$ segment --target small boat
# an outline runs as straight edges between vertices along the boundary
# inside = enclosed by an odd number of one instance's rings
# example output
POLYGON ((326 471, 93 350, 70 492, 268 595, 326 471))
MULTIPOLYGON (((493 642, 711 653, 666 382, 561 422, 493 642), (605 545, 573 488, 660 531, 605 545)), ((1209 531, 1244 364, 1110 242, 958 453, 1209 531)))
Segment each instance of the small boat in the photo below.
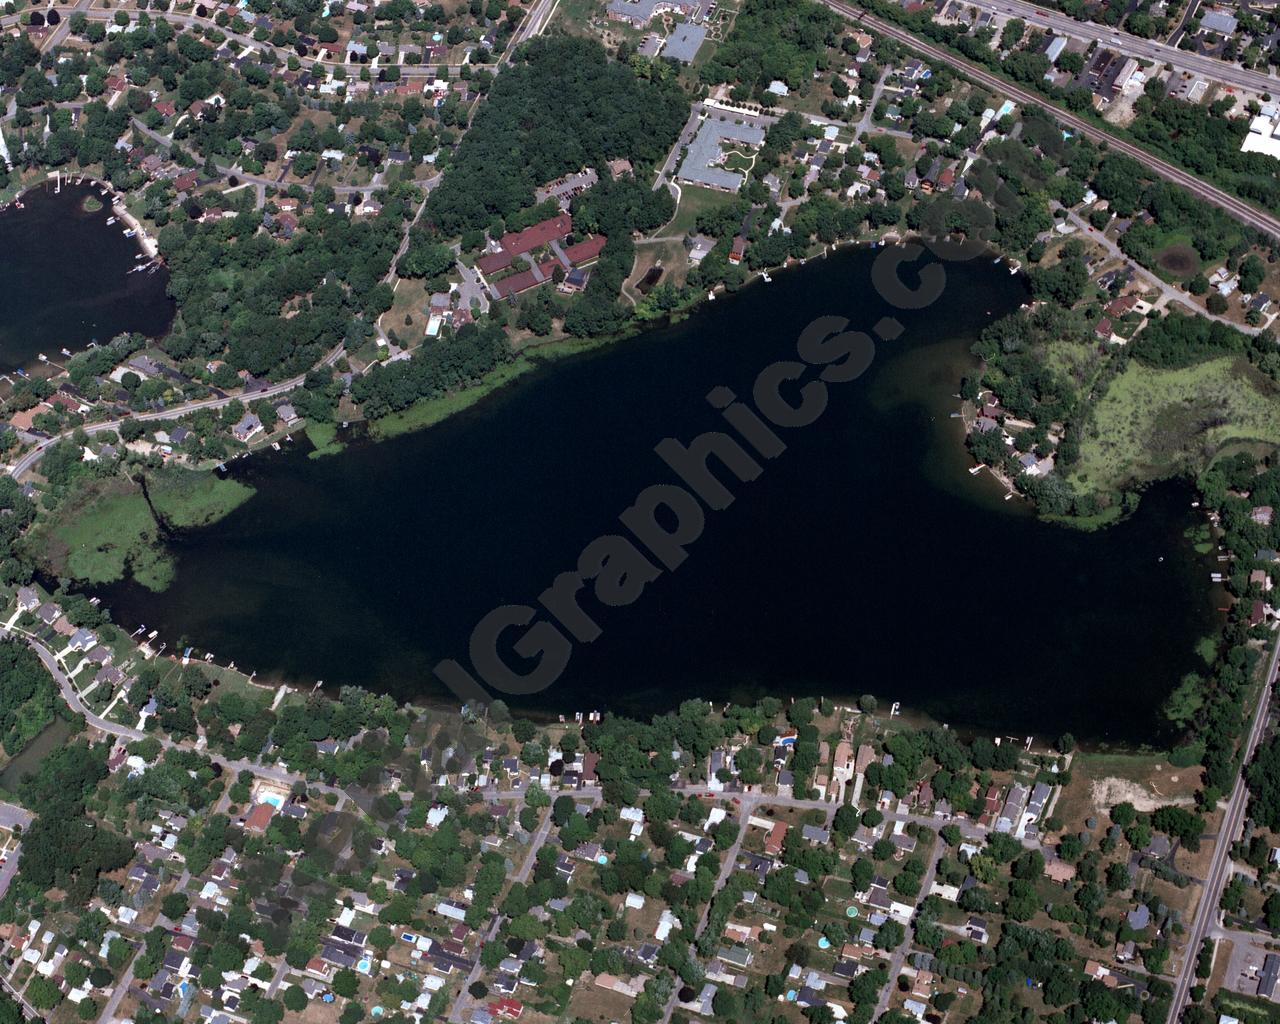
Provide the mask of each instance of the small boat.
POLYGON ((133 238, 136 234, 136 229, 128 229, 123 232, 124 237, 129 238, 133 238))
POLYGON ((106 224, 111 225, 116 222, 116 216, 112 216, 107 219, 106 224))

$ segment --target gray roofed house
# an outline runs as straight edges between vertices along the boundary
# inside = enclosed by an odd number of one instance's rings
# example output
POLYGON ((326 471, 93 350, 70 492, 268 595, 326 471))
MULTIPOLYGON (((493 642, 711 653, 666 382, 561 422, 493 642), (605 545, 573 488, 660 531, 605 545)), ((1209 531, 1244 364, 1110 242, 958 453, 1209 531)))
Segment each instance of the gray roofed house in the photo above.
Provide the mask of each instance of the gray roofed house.
POLYGON ((247 413, 232 428, 233 437, 243 442, 263 428, 260 420, 254 413, 247 413))
POLYGON ((352 968, 357 961, 357 957, 333 945, 323 945, 320 955, 321 960, 341 968, 352 968))
POLYGON ((749 968, 751 964, 751 951, 744 946, 721 946, 715 954, 727 964, 731 964, 737 968, 749 968))
POLYGON ((98 639, 92 631, 84 628, 80 628, 73 633, 70 639, 69 645, 72 650, 81 651, 86 651, 98 644, 98 639))
POLYGON ((825 844, 829 842, 830 838, 830 834, 828 830, 814 825, 807 824, 802 826, 801 834, 804 839, 812 843, 825 844))
POLYGON ((1280 956, 1268 953, 1265 958, 1262 969, 1259 975, 1257 994, 1260 997, 1269 999, 1273 998, 1277 981, 1280 976, 1280 956))
POLYGON ((1038 782, 1033 787, 1026 808, 1026 813, 1037 819, 1043 811, 1052 789, 1045 783, 1038 782))
POLYGON ((1150 922, 1150 911, 1146 904, 1140 904, 1127 914, 1126 919, 1128 925, 1135 930, 1140 930, 1147 927, 1150 922))
POLYGON ((994 826, 996 832, 1007 833, 1011 832, 1019 825, 1029 792, 1025 786, 1015 783, 1011 788, 1001 813, 994 826))

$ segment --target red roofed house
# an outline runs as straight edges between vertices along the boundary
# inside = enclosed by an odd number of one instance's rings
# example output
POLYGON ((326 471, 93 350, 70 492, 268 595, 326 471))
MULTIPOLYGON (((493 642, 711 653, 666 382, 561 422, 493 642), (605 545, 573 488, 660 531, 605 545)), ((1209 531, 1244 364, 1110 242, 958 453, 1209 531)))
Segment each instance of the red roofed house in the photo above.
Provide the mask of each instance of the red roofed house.
POLYGON ((788 827, 785 822, 776 822, 764 842, 765 853, 771 856, 775 856, 781 852, 788 827))
POLYGON ((268 803, 259 803, 252 810, 246 818, 243 826, 246 831, 264 833, 275 811, 274 807, 268 803))
POLYGON ((510 997, 506 997, 489 1004, 489 1009, 492 1013, 510 1020, 518 1020, 523 1012, 523 1005, 521 1001, 510 997))
POLYGON ((9 424, 14 430, 23 431, 30 431, 33 426, 34 417, 41 412, 48 410, 43 410, 39 407, 32 407, 32 408, 16 412, 9 417, 9 424))
POLYGON ((1114 318, 1119 318, 1133 309, 1136 305, 1138 300, 1136 296, 1132 294, 1128 294, 1115 299, 1105 307, 1105 311, 1108 316, 1114 318))
POLYGON ((169 101, 162 101, 154 104, 154 109, 166 117, 174 116, 176 109, 175 105, 169 101))
POLYGON ((80 408, 80 404, 73 399, 66 395, 61 393, 56 393, 48 399, 49 404, 56 406, 70 412, 77 412, 80 408))
POLYGON ((194 172, 189 172, 174 179, 174 186, 177 191, 182 192, 187 191, 196 186, 198 182, 198 175, 194 172))

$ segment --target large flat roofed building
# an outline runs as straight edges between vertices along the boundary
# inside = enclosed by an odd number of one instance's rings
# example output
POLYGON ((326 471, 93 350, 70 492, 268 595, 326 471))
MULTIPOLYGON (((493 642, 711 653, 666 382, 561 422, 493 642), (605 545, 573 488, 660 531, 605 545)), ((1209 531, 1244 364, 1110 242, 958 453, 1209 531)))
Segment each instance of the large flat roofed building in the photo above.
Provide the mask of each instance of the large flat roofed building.
POLYGON ((653 17, 666 13, 676 13, 691 18, 702 18, 711 0, 611 0, 607 9, 607 16, 614 20, 626 21, 643 28, 653 17))
POLYGON ((723 157, 721 143, 738 143, 748 146, 758 146, 764 142, 765 130, 754 126, 727 121, 708 119, 703 122, 689 147, 677 174, 679 180, 731 192, 738 192, 745 179, 743 174, 720 166, 723 157))
POLYGON ((1249 131, 1242 144, 1241 151, 1247 153, 1259 153, 1280 159, 1280 114, 1269 115, 1265 113, 1254 117, 1250 124, 1249 131))
POLYGON ((708 32, 704 26, 685 22, 676 26, 666 41, 661 51, 661 56, 685 63, 692 63, 708 32))

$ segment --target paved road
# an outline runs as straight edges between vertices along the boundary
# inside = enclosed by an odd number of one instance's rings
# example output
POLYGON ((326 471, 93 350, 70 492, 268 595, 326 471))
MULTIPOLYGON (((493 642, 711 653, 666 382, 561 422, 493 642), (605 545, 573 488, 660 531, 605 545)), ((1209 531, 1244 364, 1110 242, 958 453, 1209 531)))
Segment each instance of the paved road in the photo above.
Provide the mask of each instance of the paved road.
MULTIPOLYGON (((279 396, 302 386, 306 377, 302 374, 250 394, 192 401, 162 410, 135 414, 131 416, 85 425, 76 429, 92 434, 108 430, 118 430, 126 419, 145 421, 173 419, 204 409, 219 409, 238 399, 246 403, 279 396)), ((41 441, 14 464, 9 471, 16 480, 34 466, 48 449, 63 439, 73 434, 76 430, 70 430, 41 441)), ((331 366, 344 354, 344 347, 340 344, 333 349, 318 363, 316 367, 331 366)))
MULTIPOLYGON (((55 654, 36 637, 16 627, 9 629, 0 626, 0 636, 8 635, 24 640, 35 652, 58 685, 61 696, 73 712, 83 716, 87 724, 103 733, 132 743, 152 736, 166 749, 196 750, 192 744, 176 742, 166 736, 147 732, 102 718, 84 704, 72 681, 63 670, 55 654)), ((266 765, 245 759, 230 759, 206 749, 197 751, 214 763, 221 765, 226 773, 234 775, 244 771, 287 788, 299 783, 306 785, 309 791, 332 794, 341 801, 350 796, 342 789, 313 781, 276 765, 266 765)), ((353 799, 352 803, 359 807, 359 803, 353 799)))
POLYGON ((1280 217, 1267 213, 1171 164, 1140 147, 1114 135, 1048 101, 1045 96, 1024 89, 949 51, 923 41, 907 30, 839 0, 820 0, 824 5, 847 19, 863 25, 892 39, 933 61, 949 64, 988 89, 1011 98, 1025 106, 1033 104, 1050 111, 1061 124, 1096 142, 1104 142, 1114 151, 1126 154, 1141 162, 1162 178, 1187 189, 1199 197, 1218 206, 1243 223, 1275 238, 1280 238, 1280 217))
POLYGON ((144 947, 140 945, 135 952, 124 973, 116 984, 111 995, 97 1019, 97 1024, 110 1024, 115 1018, 115 1014, 133 982, 136 960, 144 947))
MULTIPOLYGON (((1183 961, 1177 978, 1168 1021, 1173 1024, 1179 1019, 1194 981, 1194 969, 1200 947, 1211 926, 1216 923, 1221 895, 1232 874, 1230 848, 1240 833, 1247 805, 1248 792, 1242 769, 1236 780, 1226 807, 1203 890, 1187 939, 1183 961)), ((1242 765, 1248 765, 1260 740, 1268 718, 1272 686, 1280 659, 1280 637, 1278 637, 1272 651, 1257 711, 1242 751, 1242 765)))
POLYGON ((1186 71, 1239 88, 1262 92, 1274 91, 1280 83, 1280 79, 1266 73, 1247 69, 1236 64, 1184 50, 1157 40, 1147 39, 1092 22, 1083 22, 1062 13, 1051 11, 1025 0, 965 0, 966 5, 991 13, 1018 17, 1035 27, 1052 29, 1055 33, 1097 42, 1125 55, 1161 65, 1172 64, 1176 70, 1186 71))
MULTIPOLYGON (((905 959, 912 947, 914 941, 906 939, 891 953, 888 971, 888 982, 881 991, 874 1017, 879 1018, 886 1011, 893 992, 896 991, 896 982, 902 971, 905 959)), ((925 874, 922 878, 919 899, 927 897, 932 887, 939 859, 939 848, 940 838, 935 838, 930 850, 930 856, 925 874)), ((911 928, 909 934, 915 931, 911 928)))
MULTIPOLYGON (((1195 304, 1188 294, 1176 286, 1164 281, 1129 258, 1114 241, 1095 228, 1074 211, 1061 207, 1055 201, 1052 205, 1055 211, 1062 210, 1068 220, 1077 230, 1076 237, 1089 240, 1103 247, 1111 257, 1123 260, 1147 288, 1157 290, 1161 296, 1154 305, 1159 309, 1174 304, 1182 307, 1190 314, 1218 321, 1246 334, 1258 334, 1263 328, 1236 323, 1225 316, 1210 313, 1195 304)), ((1050 231, 1045 236, 1063 237, 1056 232, 1050 231)))

